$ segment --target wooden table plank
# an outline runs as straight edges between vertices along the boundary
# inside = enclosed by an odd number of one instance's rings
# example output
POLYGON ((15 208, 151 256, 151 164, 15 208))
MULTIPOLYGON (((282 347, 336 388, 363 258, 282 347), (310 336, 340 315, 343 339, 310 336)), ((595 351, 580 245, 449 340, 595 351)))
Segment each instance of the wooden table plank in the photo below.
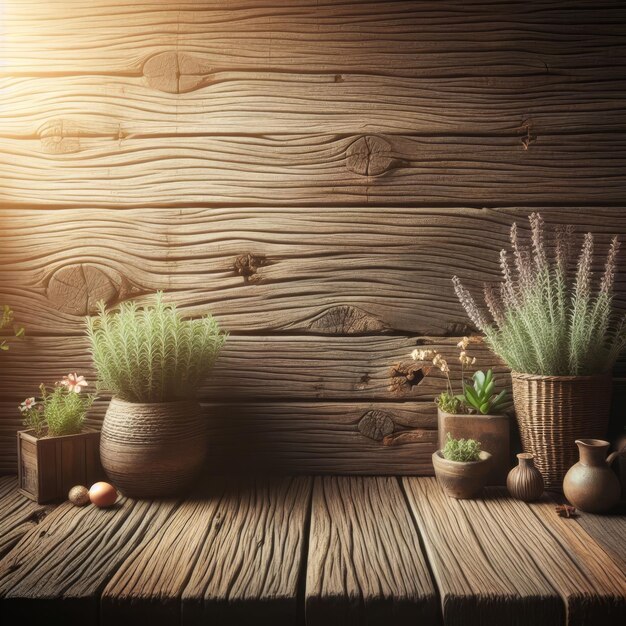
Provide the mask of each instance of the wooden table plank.
POLYGON ((31 529, 0 563, 0 623, 11 623, 19 617, 21 623, 55 623, 88 625, 98 623, 98 609, 100 592, 111 575, 142 539, 151 526, 161 527, 175 506, 173 501, 156 502, 136 501, 122 498, 111 509, 98 509, 92 506, 81 508, 65 503, 56 508, 38 527, 31 529))
POLYGON ((312 482, 311 478, 289 478, 261 479, 254 481, 231 481, 227 484, 212 524, 206 533, 190 576, 182 595, 182 624, 189 625, 212 623, 224 625, 295 624, 297 617, 297 596, 303 561, 312 482))
POLYGON ((362 478, 329 477, 316 479, 314 487, 306 588, 306 621, 309 626, 321 624, 435 624, 438 612, 436 594, 418 536, 397 479, 393 478, 362 478))
POLYGON ((54 507, 53 505, 42 505, 31 500, 17 491, 17 478, 13 476, 0 476, 0 559, 9 552, 13 547, 30 529, 39 524, 54 507))
POLYGON ((219 511, 224 489, 223 483, 213 482, 199 490, 181 503, 164 522, 148 536, 132 551, 104 589, 101 599, 101 626, 114 625, 139 617, 155 626, 165 624, 179 624, 181 617, 181 595, 191 576, 200 551, 209 534, 222 522, 219 511))
MULTIPOLYGON (((559 517, 554 510, 554 503, 547 499, 529 506, 524 512, 532 512, 543 528, 545 538, 538 542, 530 540, 527 533, 532 521, 527 514, 523 516, 524 531, 529 553, 542 564, 546 575, 562 596, 566 606, 569 625, 596 624, 622 626, 626 623, 626 570, 611 559, 605 550, 574 520, 559 517)), ((620 541, 625 542, 623 533, 620 541)), ((524 507, 518 504, 517 509, 524 507)))
POLYGON ((575 519, 578 524, 600 545, 611 558, 622 570, 626 572, 626 506, 621 506, 620 514, 600 515, 588 513, 580 513, 575 519))
POLYGON ((538 522, 523 532, 515 510, 508 511, 497 501, 460 501, 447 497, 439 487, 435 479, 421 479, 405 478, 403 482, 410 505, 420 530, 441 597, 445 625, 497 624, 537 626, 542 624, 553 626, 564 622, 564 607, 557 591, 525 548, 527 542, 548 538, 544 531, 537 533, 538 522))
POLYGON ((415 515, 423 534, 426 547, 442 595, 446 624, 500 623, 523 624, 557 624, 567 619, 567 624, 623 624, 626 619, 626 575, 575 521, 559 518, 554 511, 554 503, 547 501, 530 505, 510 499, 504 489, 489 489, 481 500, 456 501, 445 496, 434 479, 403 479, 415 515), (468 610, 476 610, 474 621, 468 621, 468 610))

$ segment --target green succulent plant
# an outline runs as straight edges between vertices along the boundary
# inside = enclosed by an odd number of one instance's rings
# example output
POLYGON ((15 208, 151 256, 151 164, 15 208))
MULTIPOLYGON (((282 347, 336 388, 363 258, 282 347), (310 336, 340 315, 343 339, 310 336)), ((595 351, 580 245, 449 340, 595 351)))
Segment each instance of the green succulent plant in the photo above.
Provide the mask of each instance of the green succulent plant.
POLYGON ((495 382, 492 369, 489 369, 486 373, 480 370, 475 372, 472 377, 473 385, 464 383, 463 388, 463 394, 457 398, 468 407, 483 415, 494 414, 499 414, 503 412, 508 404, 507 391, 503 390, 496 394, 495 389, 495 382))
POLYGON ((443 457, 447 460, 458 462, 474 462, 480 459, 481 447, 481 443, 472 439, 453 439, 448 432, 446 444, 442 451, 443 457))

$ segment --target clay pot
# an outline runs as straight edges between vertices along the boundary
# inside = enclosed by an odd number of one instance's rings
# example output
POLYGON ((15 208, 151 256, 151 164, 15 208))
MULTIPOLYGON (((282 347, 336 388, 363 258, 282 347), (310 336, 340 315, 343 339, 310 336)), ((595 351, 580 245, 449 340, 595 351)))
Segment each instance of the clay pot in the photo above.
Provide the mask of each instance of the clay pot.
POLYGON ((563 485, 563 490, 566 497, 571 504, 582 511, 593 513, 601 513, 609 510, 619 502, 621 488, 619 480, 610 467, 613 460, 617 457, 618 453, 614 452, 606 459, 606 454, 610 444, 606 441, 594 439, 582 439, 575 442, 579 448, 580 460, 566 474, 563 485))
POLYGON ((488 452, 481 451, 478 461, 468 462, 460 462, 448 460, 443 457, 442 451, 438 450, 431 456, 437 480, 449 497, 460 499, 469 499, 478 495, 485 485, 490 468, 492 457, 488 452))
POLYGON ((510 468, 510 421, 507 415, 482 415, 452 414, 438 409, 438 430, 439 448, 444 449, 448 432, 453 439, 474 439, 480 441, 482 449, 491 454, 492 460, 486 481, 486 485, 504 485, 510 468))
POLYGON ((149 498, 169 496, 179 493, 189 486, 206 460, 207 436, 206 422, 198 402, 186 401, 148 404, 127 402, 113 397, 106 413, 101 431, 100 448, 101 463, 109 479, 124 495, 139 498, 149 498))
POLYGON ((509 492, 512 497, 521 501, 530 502, 539 499, 544 491, 544 482, 542 474, 534 465, 533 455, 529 453, 521 453, 517 455, 519 462, 518 466, 512 469, 508 475, 506 484, 509 492))

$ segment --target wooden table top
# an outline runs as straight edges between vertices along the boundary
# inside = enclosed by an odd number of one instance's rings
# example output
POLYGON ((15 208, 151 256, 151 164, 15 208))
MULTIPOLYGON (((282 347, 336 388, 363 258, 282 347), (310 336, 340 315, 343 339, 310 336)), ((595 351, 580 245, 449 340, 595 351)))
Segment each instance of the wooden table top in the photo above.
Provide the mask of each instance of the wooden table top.
POLYGON ((17 493, 15 477, 0 477, 0 623, 52 623, 92 625, 291 624, 329 625, 480 624, 499 625, 626 624, 626 515, 598 516, 583 514, 566 520, 555 513, 555 502, 547 498, 531 506, 508 498, 504 489, 489 489, 481 500, 457 501, 444 496, 434 478, 352 477, 329 476, 240 479, 220 478, 180 500, 140 501, 121 498, 113 509, 77 508, 66 502, 55 507, 35 504, 17 493))

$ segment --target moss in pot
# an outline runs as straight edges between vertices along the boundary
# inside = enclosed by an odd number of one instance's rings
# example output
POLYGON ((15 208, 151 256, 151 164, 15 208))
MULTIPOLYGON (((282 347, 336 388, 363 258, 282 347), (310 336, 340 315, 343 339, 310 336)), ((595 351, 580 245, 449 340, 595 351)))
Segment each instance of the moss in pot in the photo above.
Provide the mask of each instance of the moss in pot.
POLYGON ((133 302, 122 303, 114 313, 106 311, 104 304, 100 305, 98 315, 87 320, 87 332, 90 340, 93 360, 98 373, 100 388, 114 394, 102 426, 100 449, 102 466, 111 480, 125 495, 139 498, 162 497, 176 494, 189 486, 205 462, 207 450, 207 424, 195 395, 196 390, 209 373, 227 337, 210 314, 198 319, 184 319, 174 305, 163 302, 163 294, 159 292, 153 305, 140 308, 133 302))
POLYGON ((445 447, 435 452, 432 458, 437 480, 448 496, 459 499, 470 499, 476 497, 482 490, 485 485, 492 458, 490 454, 482 450, 480 442, 470 439, 453 439, 448 432, 445 447))

